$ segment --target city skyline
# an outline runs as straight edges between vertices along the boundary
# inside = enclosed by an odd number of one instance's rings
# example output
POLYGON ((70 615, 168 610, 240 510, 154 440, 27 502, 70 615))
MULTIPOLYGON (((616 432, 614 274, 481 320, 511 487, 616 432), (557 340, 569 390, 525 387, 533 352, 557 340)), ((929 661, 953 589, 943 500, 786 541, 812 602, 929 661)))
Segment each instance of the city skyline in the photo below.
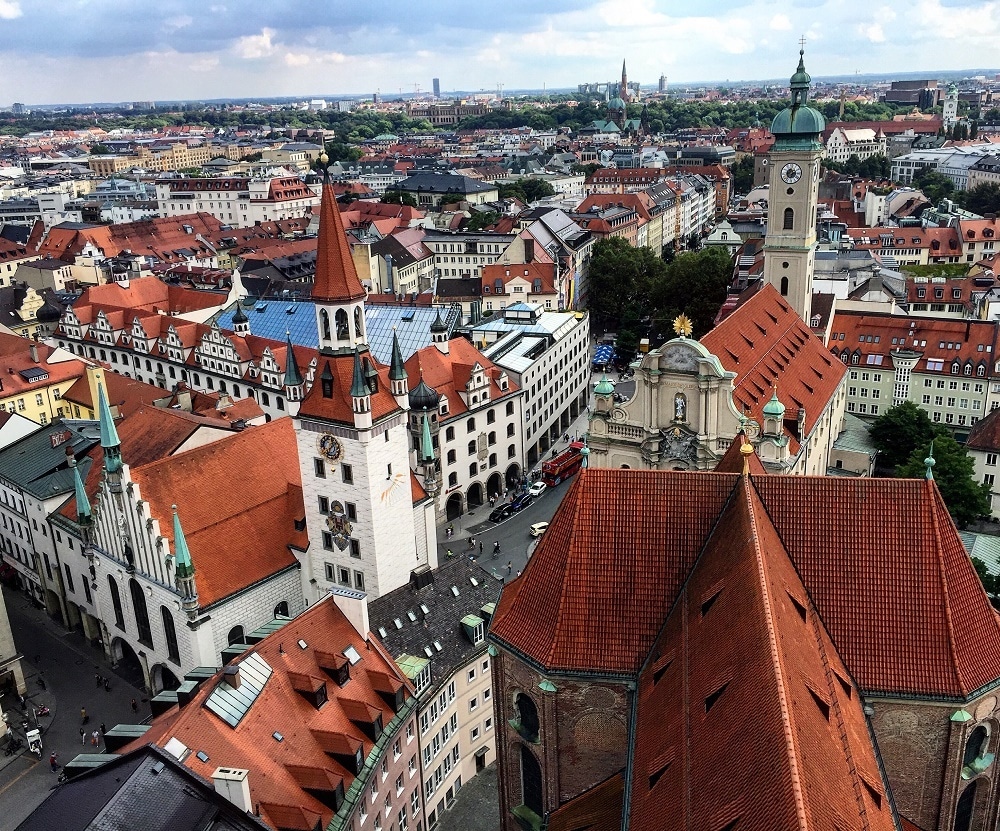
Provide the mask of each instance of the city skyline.
POLYGON ((149 6, 110 0, 67 6, 28 0, 0 0, 0 62, 6 75, 0 106, 86 101, 171 100, 329 95, 430 93, 433 78, 441 78, 441 91, 549 88, 574 88, 580 83, 605 81, 618 75, 623 57, 628 63, 629 78, 653 87, 664 73, 672 84, 778 78, 791 73, 800 37, 806 37, 806 64, 813 75, 845 75, 912 71, 932 66, 939 72, 993 64, 993 44, 1000 33, 1000 4, 994 0, 920 0, 901 14, 886 6, 828 0, 777 3, 764 0, 721 0, 709 17, 671 0, 584 0, 554 0, 543 7, 518 1, 488 14, 450 0, 413 7, 398 0, 382 0, 366 5, 273 2, 248 13, 231 3, 199 5, 183 0, 149 6), (848 20, 833 33, 823 21, 848 20))

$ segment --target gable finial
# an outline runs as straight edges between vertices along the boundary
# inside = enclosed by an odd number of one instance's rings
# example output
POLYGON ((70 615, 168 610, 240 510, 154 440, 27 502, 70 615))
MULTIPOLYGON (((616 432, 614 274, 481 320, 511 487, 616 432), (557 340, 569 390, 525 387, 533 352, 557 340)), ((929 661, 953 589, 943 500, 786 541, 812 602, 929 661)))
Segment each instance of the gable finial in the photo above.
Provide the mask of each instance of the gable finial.
POLYGON ((933 468, 936 463, 933 454, 933 447, 934 443, 932 439, 927 458, 925 458, 924 463, 926 467, 926 471, 925 478, 928 480, 934 480, 933 472, 933 468))

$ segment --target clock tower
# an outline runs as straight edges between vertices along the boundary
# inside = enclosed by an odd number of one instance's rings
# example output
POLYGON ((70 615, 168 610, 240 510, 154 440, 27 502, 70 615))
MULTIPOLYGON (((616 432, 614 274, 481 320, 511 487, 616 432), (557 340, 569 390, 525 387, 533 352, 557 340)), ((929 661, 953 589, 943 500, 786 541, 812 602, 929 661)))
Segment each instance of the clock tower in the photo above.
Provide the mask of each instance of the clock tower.
POLYGON ((768 159, 769 181, 768 210, 768 224, 764 247, 764 279, 775 287, 808 325, 810 321, 816 241, 815 233, 820 165, 823 149, 820 139, 826 124, 823 115, 807 105, 811 77, 805 71, 801 49, 797 70, 790 80, 791 104, 774 118, 771 128, 775 141, 768 159))

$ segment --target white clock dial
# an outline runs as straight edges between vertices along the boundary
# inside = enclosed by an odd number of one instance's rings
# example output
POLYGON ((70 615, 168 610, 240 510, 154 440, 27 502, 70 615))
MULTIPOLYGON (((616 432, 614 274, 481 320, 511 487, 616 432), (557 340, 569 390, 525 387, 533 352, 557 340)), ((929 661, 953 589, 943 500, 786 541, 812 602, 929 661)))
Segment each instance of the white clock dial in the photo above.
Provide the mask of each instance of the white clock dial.
POLYGON ((792 184, 796 182, 801 178, 802 172, 801 168, 798 164, 792 163, 787 163, 782 168, 780 174, 783 181, 789 184, 792 184))

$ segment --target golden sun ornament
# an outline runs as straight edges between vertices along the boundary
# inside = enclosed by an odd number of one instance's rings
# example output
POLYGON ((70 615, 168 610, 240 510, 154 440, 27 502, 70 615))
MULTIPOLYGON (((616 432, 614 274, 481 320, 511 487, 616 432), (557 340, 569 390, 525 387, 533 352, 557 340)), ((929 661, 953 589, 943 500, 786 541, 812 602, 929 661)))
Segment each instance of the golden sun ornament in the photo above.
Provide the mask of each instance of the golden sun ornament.
POLYGON ((683 313, 674 319, 673 324, 673 330, 678 336, 685 337, 690 337, 693 331, 693 326, 691 320, 683 313))

